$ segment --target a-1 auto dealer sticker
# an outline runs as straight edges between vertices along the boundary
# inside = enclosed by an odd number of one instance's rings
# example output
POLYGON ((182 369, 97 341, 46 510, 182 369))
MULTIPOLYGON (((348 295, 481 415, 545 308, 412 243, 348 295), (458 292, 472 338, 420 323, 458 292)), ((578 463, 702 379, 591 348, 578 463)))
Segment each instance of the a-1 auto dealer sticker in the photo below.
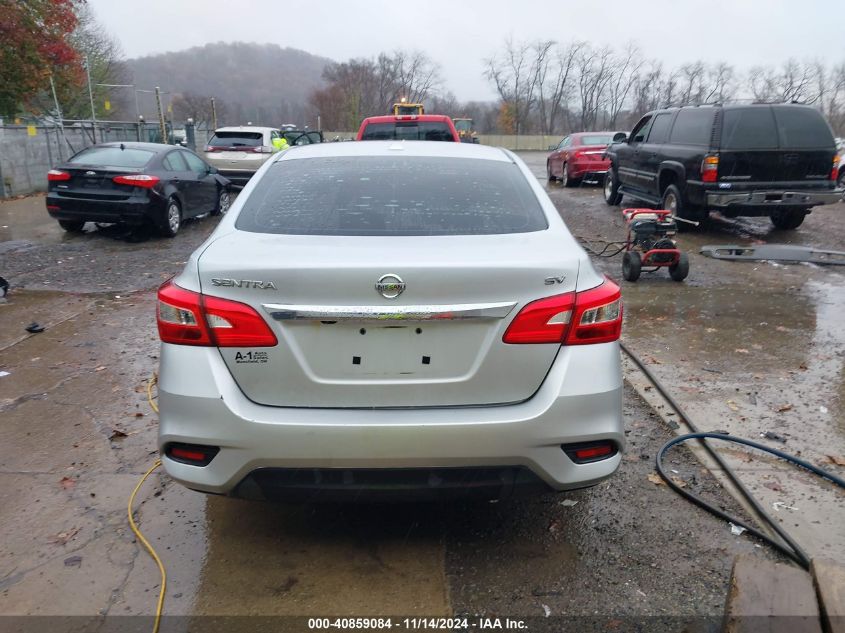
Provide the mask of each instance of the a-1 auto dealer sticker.
POLYGON ((269 359, 267 351, 250 351, 244 353, 240 352, 236 352, 235 361, 238 364, 252 364, 267 363, 269 359))

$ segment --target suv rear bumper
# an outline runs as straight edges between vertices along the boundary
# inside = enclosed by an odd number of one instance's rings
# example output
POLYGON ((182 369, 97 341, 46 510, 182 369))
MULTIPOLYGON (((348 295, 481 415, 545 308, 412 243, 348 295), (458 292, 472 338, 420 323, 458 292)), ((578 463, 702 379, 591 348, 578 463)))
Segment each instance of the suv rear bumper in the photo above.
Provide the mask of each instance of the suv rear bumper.
MULTIPOLYGON (((232 378, 217 349, 163 344, 161 356, 159 448, 163 451, 171 442, 219 447, 219 451, 206 466, 189 465, 161 455, 167 473, 186 487, 204 492, 252 497, 262 488, 264 496, 279 496, 285 486, 302 487, 307 481, 287 479, 279 469, 306 471, 337 469, 351 473, 349 483, 367 485, 367 476, 360 482, 357 474, 378 469, 385 475, 394 470, 403 493, 432 492, 427 475, 415 491, 404 478, 409 470, 470 469, 486 471, 524 467, 549 487, 560 491, 593 485, 615 473, 621 461, 624 438, 622 408, 622 379, 618 343, 563 347, 539 390, 526 402, 502 406, 395 409, 327 409, 260 406, 246 398, 232 378), (609 458, 587 463, 574 463, 561 448, 563 444, 612 440, 618 451, 609 458)), ((332 477, 310 482, 335 487, 332 477)), ((438 473, 438 479, 448 482, 450 478, 438 473)), ((383 487, 384 481, 378 480, 375 487, 383 487)))
POLYGON ((820 205, 836 203, 842 198, 843 190, 831 189, 832 190, 811 191, 756 190, 752 191, 710 192, 706 193, 706 202, 709 207, 722 208, 737 206, 738 207, 758 207, 761 212, 764 208, 784 206, 810 207, 820 205))

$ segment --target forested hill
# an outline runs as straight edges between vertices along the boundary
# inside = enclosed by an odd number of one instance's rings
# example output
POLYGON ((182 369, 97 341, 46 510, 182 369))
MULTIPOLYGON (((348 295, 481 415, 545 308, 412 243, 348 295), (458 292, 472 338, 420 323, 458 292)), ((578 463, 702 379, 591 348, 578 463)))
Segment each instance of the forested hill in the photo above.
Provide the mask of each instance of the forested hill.
POLYGON ((308 98, 314 89, 323 86, 321 75, 324 67, 332 61, 297 49, 281 47, 275 44, 233 43, 218 42, 175 52, 170 52, 129 60, 127 64, 134 77, 133 83, 140 89, 150 89, 157 86, 173 94, 194 94, 214 97, 226 106, 228 123, 245 123, 237 119, 248 119, 257 124, 277 125, 306 115, 308 98))

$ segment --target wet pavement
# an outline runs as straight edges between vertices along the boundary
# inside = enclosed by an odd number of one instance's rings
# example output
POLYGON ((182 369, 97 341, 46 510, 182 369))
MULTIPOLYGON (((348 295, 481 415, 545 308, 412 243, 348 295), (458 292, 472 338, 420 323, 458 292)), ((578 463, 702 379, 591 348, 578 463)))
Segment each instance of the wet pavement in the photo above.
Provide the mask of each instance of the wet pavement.
MULTIPOLYGON (((719 261, 697 254, 704 244, 795 244, 845 252, 845 203, 817 207, 796 231, 776 231, 767 218, 713 218, 703 230, 675 236, 690 258, 690 275, 684 283, 673 282, 665 269, 642 276, 637 283, 622 282, 626 313, 623 339, 669 389, 701 430, 724 430, 798 456, 842 476, 845 451, 845 337, 842 326, 845 309, 845 266, 719 261), (779 439, 760 437, 767 432, 779 439)), ((845 512, 845 495, 823 482, 760 453, 749 454, 722 443, 730 467, 740 471, 751 489, 811 556, 828 557, 845 563, 845 512)), ((626 232, 620 209, 644 206, 626 198, 619 207, 607 207, 597 184, 569 190, 546 182, 547 189, 573 234, 589 240, 624 241, 626 232)), ((662 411, 667 411, 662 400, 631 364, 626 375, 639 393, 662 411)), ((603 271, 621 281, 621 255, 614 258, 593 259, 603 271)), ((525 154, 536 176, 545 183, 545 154, 525 154)))
MULTIPOLYGON (((420 615, 493 615, 531 618, 529 630, 562 630, 561 617, 576 617, 573 630, 621 630, 628 617, 674 616, 662 630, 681 630, 697 615, 715 627, 722 612, 732 558, 739 553, 771 554, 746 536, 732 536, 729 527, 649 480, 656 450, 672 436, 671 416, 659 415, 640 396, 655 397, 632 370, 624 408, 629 448, 618 475, 593 489, 493 504, 296 506, 249 502, 193 493, 156 471, 139 495, 137 519, 169 570, 166 610, 172 630, 186 630, 198 616, 420 615)), ((156 419, 147 401, 145 384, 157 367, 158 346, 154 318, 154 287, 176 272, 217 223, 213 217, 190 222, 175 240, 91 227, 85 235, 66 236, 44 212, 42 196, 0 204, 0 274, 13 284, 7 301, 1 304, 0 394, 0 613, 11 615, 74 615, 76 631, 101 626, 100 617, 151 615, 160 583, 155 565, 139 547, 126 522, 126 499, 155 456, 156 419), (22 328, 35 320, 47 329, 32 336, 22 328)), ((843 454, 843 335, 840 329, 844 282, 840 272, 815 267, 717 262, 693 254, 690 280, 679 286, 663 275, 623 286, 627 309, 625 339, 671 388, 703 428, 724 428, 749 437, 773 429, 788 440, 775 445, 817 461, 843 454)), ((757 458, 747 463, 736 453, 767 502, 783 501, 800 511, 780 511, 803 543, 841 560, 842 496, 757 458)), ((619 240, 623 230, 618 211, 604 205, 598 187, 567 191, 554 184, 548 190, 574 234, 619 240)), ((814 213, 789 239, 845 250, 845 204, 814 213)), ((690 487, 734 512, 742 511, 688 450, 677 450, 669 464, 690 487)), ((769 238, 765 222, 733 221, 704 235, 680 237, 690 251, 702 244, 769 238)), ((544 154, 524 154, 539 178, 544 174, 544 154)), ((243 618, 227 623, 227 630, 254 630, 254 620, 243 618)), ((619 258, 600 265, 618 279, 619 258)), ((642 630, 659 630, 654 621, 642 630)))

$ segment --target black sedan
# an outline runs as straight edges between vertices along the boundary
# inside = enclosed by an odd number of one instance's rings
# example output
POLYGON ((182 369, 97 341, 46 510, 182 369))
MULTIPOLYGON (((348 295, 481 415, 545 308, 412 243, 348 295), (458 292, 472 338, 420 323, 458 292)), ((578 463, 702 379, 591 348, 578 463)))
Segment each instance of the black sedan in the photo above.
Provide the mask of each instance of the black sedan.
POLYGON ((48 173, 47 211, 68 232, 80 232, 86 222, 119 223, 138 226, 149 222, 167 237, 176 236, 184 219, 207 213, 218 215, 226 212, 230 206, 229 181, 197 155, 184 148, 161 144, 125 142, 100 144, 84 149, 48 173))

